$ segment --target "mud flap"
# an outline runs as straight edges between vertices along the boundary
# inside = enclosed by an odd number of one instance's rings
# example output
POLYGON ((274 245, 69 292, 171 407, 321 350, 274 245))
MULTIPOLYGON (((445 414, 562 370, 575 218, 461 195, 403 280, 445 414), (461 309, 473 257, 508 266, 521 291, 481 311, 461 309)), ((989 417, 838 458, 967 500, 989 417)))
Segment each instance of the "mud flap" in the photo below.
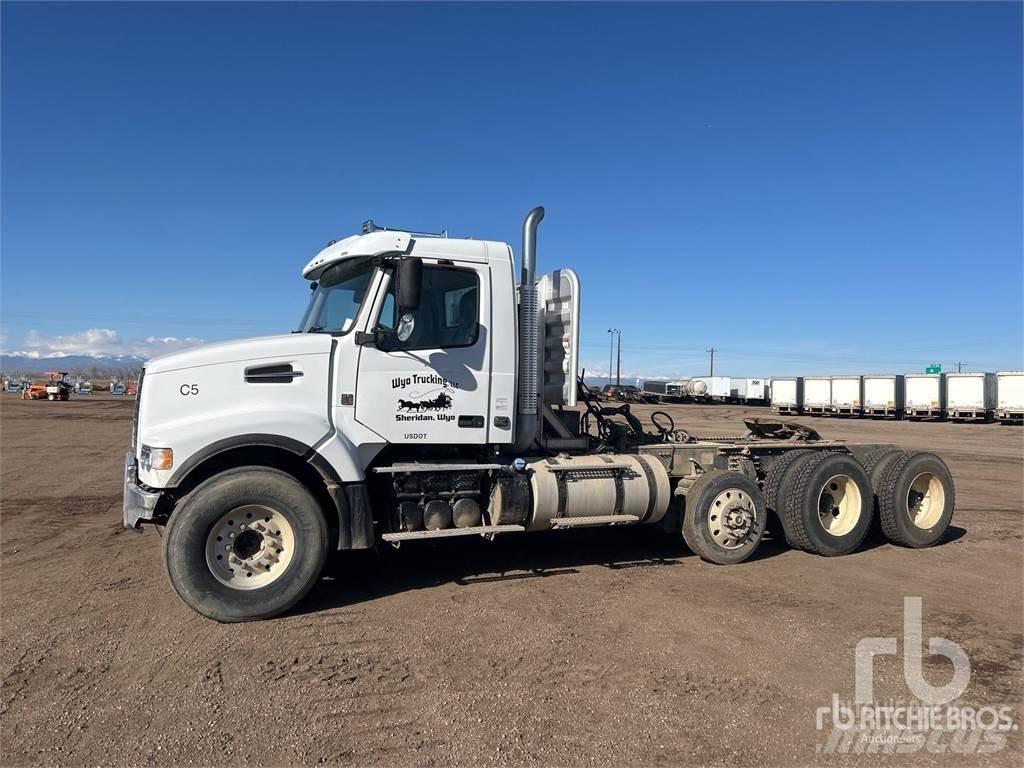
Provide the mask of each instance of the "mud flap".
POLYGON ((374 546, 374 532, 373 517, 367 489, 364 483, 354 483, 341 486, 335 484, 328 487, 338 515, 338 541, 337 546, 338 550, 355 549, 368 549, 374 546))

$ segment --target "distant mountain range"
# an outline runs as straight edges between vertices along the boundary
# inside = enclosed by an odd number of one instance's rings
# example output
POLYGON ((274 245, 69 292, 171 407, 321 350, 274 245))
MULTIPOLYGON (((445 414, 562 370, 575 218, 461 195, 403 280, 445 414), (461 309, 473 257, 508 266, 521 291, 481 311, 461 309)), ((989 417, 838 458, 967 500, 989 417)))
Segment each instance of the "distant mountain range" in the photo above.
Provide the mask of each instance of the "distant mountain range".
POLYGON ((100 374, 140 368, 146 359, 135 355, 110 356, 106 355, 71 355, 43 357, 34 357, 21 353, 14 354, 0 354, 0 370, 5 374, 33 374, 51 371, 66 371, 91 374, 94 369, 100 374))

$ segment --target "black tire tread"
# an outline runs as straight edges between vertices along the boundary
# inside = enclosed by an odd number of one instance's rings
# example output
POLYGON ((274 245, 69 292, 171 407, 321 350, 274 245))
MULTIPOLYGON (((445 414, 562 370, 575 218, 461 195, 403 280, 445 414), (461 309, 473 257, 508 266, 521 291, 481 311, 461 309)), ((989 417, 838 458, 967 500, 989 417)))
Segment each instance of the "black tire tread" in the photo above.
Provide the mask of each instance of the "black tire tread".
POLYGON ((869 478, 873 480, 873 474, 875 469, 886 459, 893 455, 902 452, 901 449, 890 447, 879 448, 869 453, 861 463, 865 470, 869 478))
MULTIPOLYGON (((728 563, 716 556, 717 552, 713 546, 707 546, 698 533, 695 518, 691 513, 690 504, 691 498, 695 503, 704 492, 704 488, 720 477, 731 475, 736 475, 750 485, 750 491, 752 498, 760 507, 762 516, 766 515, 763 496, 756 482, 752 479, 740 473, 724 470, 711 470, 700 477, 687 492, 687 508, 684 512, 682 523, 682 534, 685 542, 690 550, 704 561, 716 564, 734 564, 744 561, 755 552, 760 542, 760 536, 753 547, 737 563, 728 563)), ((762 518, 762 537, 764 529, 764 522, 762 518)))
POLYGON ((787 452, 778 459, 766 474, 763 487, 767 511, 770 519, 777 519, 782 528, 783 537, 789 547, 798 549, 803 548, 791 534, 781 512, 778 508, 778 498, 782 483, 791 467, 802 457, 816 452, 811 449, 796 449, 787 452))
POLYGON ((320 543, 319 565, 315 568, 318 574, 327 555, 326 521, 314 497, 306 487, 291 474, 275 468, 258 465, 247 465, 226 470, 205 480, 189 492, 177 505, 169 520, 162 542, 164 568, 178 596, 196 612, 221 623, 232 623, 268 619, 290 610, 305 597, 315 583, 315 577, 288 600, 266 610, 259 610, 243 615, 228 611, 215 604, 195 605, 180 591, 171 572, 171 559, 177 555, 171 551, 173 526, 177 524, 190 503, 209 488, 227 482, 240 475, 257 474, 259 480, 279 483, 308 496, 312 507, 316 507, 322 527, 323 537, 320 543))
POLYGON ((894 491, 896 482, 900 474, 915 454, 909 452, 905 452, 887 466, 880 480, 877 493, 878 513, 883 533, 889 541, 907 546, 912 546, 912 542, 901 530, 896 521, 901 511, 898 507, 894 491))
POLYGON ((787 497, 784 501, 784 508, 780 517, 786 531, 786 538, 794 547, 808 551, 813 551, 811 543, 804 525, 803 512, 803 498, 812 474, 828 454, 823 452, 802 457, 807 460, 798 463, 793 468, 795 475, 787 497))

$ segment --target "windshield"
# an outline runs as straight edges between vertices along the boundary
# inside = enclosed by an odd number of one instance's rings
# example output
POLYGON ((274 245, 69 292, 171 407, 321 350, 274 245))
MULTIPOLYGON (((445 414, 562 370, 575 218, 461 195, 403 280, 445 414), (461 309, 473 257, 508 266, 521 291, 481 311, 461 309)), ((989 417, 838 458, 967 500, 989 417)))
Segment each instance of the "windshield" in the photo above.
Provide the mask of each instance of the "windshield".
POLYGON ((347 333, 352 327, 366 293, 373 270, 372 256, 347 259, 330 267, 324 271, 313 292, 299 328, 299 332, 312 332, 347 333))

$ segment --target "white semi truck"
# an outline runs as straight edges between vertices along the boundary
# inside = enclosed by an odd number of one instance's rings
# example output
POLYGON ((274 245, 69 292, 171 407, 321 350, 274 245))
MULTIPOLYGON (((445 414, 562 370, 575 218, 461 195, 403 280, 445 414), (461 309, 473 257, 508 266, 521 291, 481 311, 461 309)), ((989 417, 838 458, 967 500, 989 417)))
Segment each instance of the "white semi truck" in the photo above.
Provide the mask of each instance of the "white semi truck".
POLYGON ((704 560, 722 564, 742 562, 757 549, 772 511, 792 545, 823 555, 848 554, 861 544, 876 510, 886 537, 905 546, 925 547, 941 539, 954 509, 954 487, 946 464, 932 454, 822 440, 811 428, 751 419, 744 437, 697 438, 678 428, 664 411, 652 415, 653 429, 647 431, 625 405, 603 407, 577 377, 581 285, 571 269, 535 276, 536 231, 545 211, 537 207, 525 218, 520 278, 516 280, 512 249, 505 243, 442 237, 365 225, 362 233, 328 244, 302 270, 313 291, 297 332, 193 348, 149 361, 139 384, 129 452, 124 465, 124 527, 163 526, 164 557, 170 581, 179 596, 198 613, 223 622, 268 618, 289 609, 314 586, 330 549, 349 550, 467 535, 492 537, 594 526, 656 525, 679 536, 704 560))

